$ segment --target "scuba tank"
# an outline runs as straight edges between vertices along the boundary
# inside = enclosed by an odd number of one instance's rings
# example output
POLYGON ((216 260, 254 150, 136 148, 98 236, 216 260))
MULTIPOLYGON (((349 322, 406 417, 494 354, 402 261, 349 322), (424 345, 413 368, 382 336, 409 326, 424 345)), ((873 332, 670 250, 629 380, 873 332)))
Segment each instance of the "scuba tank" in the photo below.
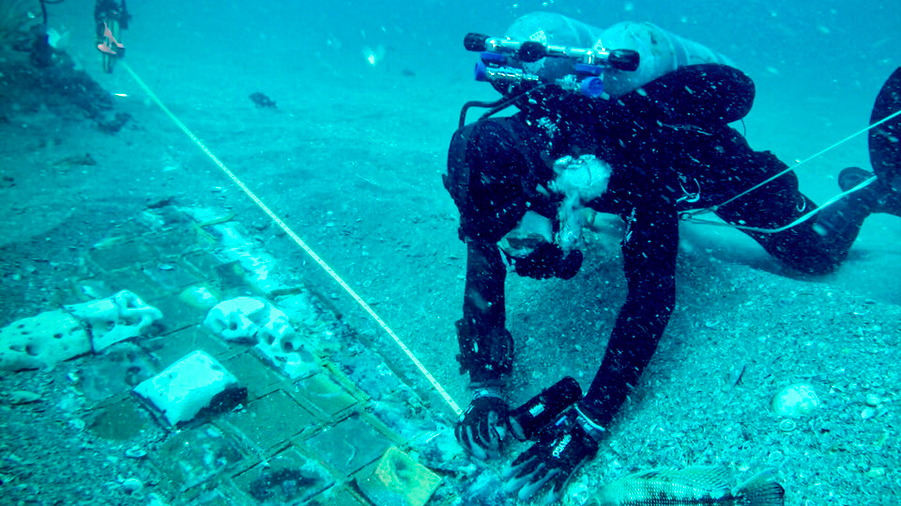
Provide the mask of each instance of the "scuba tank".
POLYGON ((736 67, 728 58, 698 43, 670 33, 651 23, 621 22, 603 31, 601 41, 605 46, 636 50, 640 55, 640 66, 635 72, 626 72, 612 68, 605 77, 605 89, 611 96, 621 96, 638 88, 683 66, 702 64, 719 64, 736 67))
MULTIPOLYGON (((639 53, 638 69, 629 70, 612 66, 604 70, 602 90, 612 96, 619 97, 637 89, 654 80, 683 66, 710 63, 734 66, 728 58, 696 42, 688 40, 666 31, 650 23, 622 22, 605 29, 590 25, 556 13, 539 12, 526 15, 516 20, 504 34, 511 40, 531 41, 546 45, 586 48, 602 48, 618 50, 629 50, 639 53)), ((543 76, 546 81, 560 77, 571 70, 571 65, 559 58, 542 58, 540 61, 522 65, 530 72, 543 76)))

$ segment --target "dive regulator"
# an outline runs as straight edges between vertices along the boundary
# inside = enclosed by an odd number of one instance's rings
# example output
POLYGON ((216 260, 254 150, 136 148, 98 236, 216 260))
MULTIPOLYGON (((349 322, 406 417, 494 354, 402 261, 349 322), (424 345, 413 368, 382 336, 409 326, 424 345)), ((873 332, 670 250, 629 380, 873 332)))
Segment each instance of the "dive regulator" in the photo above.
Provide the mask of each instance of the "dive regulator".
POLYGON ((527 83, 558 85, 563 90, 577 92, 592 98, 600 96, 604 92, 603 79, 604 71, 609 68, 630 72, 638 69, 640 60, 638 51, 623 49, 609 50, 602 45, 600 40, 591 48, 570 47, 545 44, 535 41, 519 41, 506 38, 497 38, 471 32, 463 39, 466 50, 480 53, 480 59, 475 68, 476 80, 503 86, 527 83), (565 73, 554 72, 544 73, 539 70, 545 66, 534 64, 545 58, 561 59, 566 60, 565 73))

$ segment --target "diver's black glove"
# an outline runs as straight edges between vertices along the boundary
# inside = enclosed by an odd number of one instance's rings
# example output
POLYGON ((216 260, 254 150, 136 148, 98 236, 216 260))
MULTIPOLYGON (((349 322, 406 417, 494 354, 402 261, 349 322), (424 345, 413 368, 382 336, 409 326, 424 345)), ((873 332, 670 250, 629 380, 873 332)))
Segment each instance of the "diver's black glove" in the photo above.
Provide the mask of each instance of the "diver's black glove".
POLYGON ((513 259, 513 265, 516 273, 521 276, 537 279, 544 279, 555 277, 567 280, 575 276, 580 269, 583 259, 583 254, 579 249, 567 252, 554 243, 543 242, 525 257, 513 259))
POLYGON ((482 460, 499 456, 505 438, 509 431, 508 405, 497 388, 476 388, 473 393, 473 397, 470 405, 462 415, 455 428, 456 438, 464 449, 476 458, 482 460))
POLYGON ((575 472, 582 464, 596 455, 602 429, 589 421, 575 408, 571 408, 541 434, 537 443, 521 454, 505 469, 503 476, 506 480, 504 491, 508 494, 516 493, 520 500, 527 500, 546 485, 551 487, 544 496, 543 503, 548 504, 558 501, 562 497, 563 491, 575 472))
POLYGON ((513 437, 521 441, 531 440, 536 436, 540 434, 543 429, 559 418, 562 413, 582 397, 582 392, 577 380, 567 376, 548 388, 544 390, 522 405, 510 411, 510 427, 513 437))

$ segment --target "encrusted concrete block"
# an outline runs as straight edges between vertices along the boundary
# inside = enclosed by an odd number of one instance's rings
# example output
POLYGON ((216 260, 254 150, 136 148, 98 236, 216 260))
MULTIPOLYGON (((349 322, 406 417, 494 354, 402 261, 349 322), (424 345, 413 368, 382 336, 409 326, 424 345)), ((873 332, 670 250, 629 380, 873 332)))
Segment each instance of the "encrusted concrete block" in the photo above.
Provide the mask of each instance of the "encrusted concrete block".
POLYGON ((325 469, 314 460, 304 456, 292 447, 270 458, 265 462, 246 471, 234 479, 239 488, 256 500, 258 504, 266 506, 304 504, 313 497, 334 484, 334 479, 325 469))
POLYGON ((323 506, 372 506, 372 503, 369 502, 354 491, 347 487, 336 488, 336 487, 325 492, 320 499, 322 502, 323 506))
POLYGON ((91 338, 75 318, 63 310, 44 312, 36 316, 19 320, 0 330, 0 370, 14 371, 45 368, 91 351, 91 338))
POLYGON ((199 282, 199 278, 183 265, 177 261, 161 262, 143 266, 142 272, 161 286, 169 290, 181 289, 191 284, 199 282))
POLYGON ((124 396, 118 400, 105 404, 92 410, 93 414, 89 427, 92 432, 103 438, 118 441, 127 441, 138 436, 152 420, 145 410, 141 406, 138 400, 130 396, 124 396))
POLYGON ((275 385, 284 381, 283 377, 270 367, 263 363, 252 352, 246 351, 222 360, 229 371, 236 376, 241 384, 248 386, 249 400, 253 401, 270 393, 275 389, 275 385))
POLYGON ((149 457, 157 468, 168 478, 166 482, 171 483, 176 490, 183 491, 204 483, 244 460, 246 456, 232 439, 215 427, 208 424, 200 428, 184 430, 176 433, 165 442, 159 451, 150 453, 149 457))
POLYGON ((343 388, 325 374, 318 374, 311 377, 298 381, 296 384, 298 392, 311 402, 328 416, 333 416, 352 407, 357 403, 357 399, 352 396, 343 388))
POLYGON ((227 341, 243 342, 250 344, 256 342, 256 336, 262 325, 268 322, 271 305, 267 301, 252 297, 239 297, 221 302, 212 308, 207 314, 204 320, 204 326, 212 332, 227 341))
POLYGON ((121 236, 110 238, 95 244, 89 253, 89 258, 102 270, 109 272, 128 267, 132 267, 144 260, 155 256, 156 252, 141 239, 131 240, 126 237, 121 236))
POLYGON ((345 474, 352 474, 381 456, 385 450, 391 446, 391 442, 382 434, 359 417, 353 416, 327 429, 306 441, 307 445, 315 450, 324 460, 338 471, 345 474))
POLYGON ((288 395, 279 389, 263 397, 248 403, 246 409, 228 415, 227 421, 240 431, 251 441, 262 449, 268 449, 286 441, 316 423, 316 418, 288 395))
POLYGON ((157 299, 154 303, 165 315, 165 319, 162 323, 163 328, 163 332, 169 332, 186 328, 190 326, 199 324, 203 320, 206 310, 184 302, 176 295, 170 294, 157 299))
POLYGON ((216 290, 202 283, 198 283, 187 287, 180 291, 178 295, 179 300, 193 307, 207 311, 219 303, 219 297, 216 290))
POLYGON ((232 350, 228 345, 195 324, 191 326, 157 337, 143 340, 139 343, 142 348, 146 350, 154 356, 162 368, 168 367, 193 351, 203 351, 219 360, 223 360, 227 357, 236 354, 239 350, 232 350))
POLYGON ((385 504, 415 506, 423 506, 429 499, 440 483, 440 477, 408 455, 395 447, 391 447, 385 453, 380 460, 374 472, 368 476, 357 481, 359 487, 366 497, 375 504, 381 505, 385 504))

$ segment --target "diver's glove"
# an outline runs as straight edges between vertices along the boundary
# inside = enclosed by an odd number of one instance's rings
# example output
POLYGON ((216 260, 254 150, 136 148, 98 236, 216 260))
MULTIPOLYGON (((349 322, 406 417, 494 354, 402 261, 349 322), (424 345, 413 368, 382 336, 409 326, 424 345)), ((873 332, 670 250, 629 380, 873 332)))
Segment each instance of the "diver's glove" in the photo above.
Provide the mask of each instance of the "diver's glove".
POLYGON ((526 500, 547 485, 551 486, 543 498, 544 504, 550 504, 559 500, 573 475, 581 465, 596 455, 603 432, 602 428, 594 424, 579 412, 577 408, 572 408, 559 417, 557 421, 540 434, 538 442, 520 455, 504 470, 503 476, 506 481, 504 491, 508 494, 516 493, 520 500, 526 500))
POLYGON ((581 268, 584 254, 579 250, 565 251, 555 244, 543 242, 525 257, 511 259, 516 273, 521 276, 536 279, 544 279, 555 277, 567 280, 575 276, 581 268))
POLYGON ((522 441, 531 440, 547 426, 558 419, 560 415, 582 397, 581 388, 576 380, 571 377, 567 376, 548 388, 544 390, 525 403, 510 412, 510 428, 513 436, 518 440, 522 441))
POLYGON ((508 404, 503 398, 498 388, 482 387, 474 389, 470 405, 462 415, 455 428, 455 435, 461 446, 475 458, 482 460, 499 456, 506 436, 509 431, 508 404))

